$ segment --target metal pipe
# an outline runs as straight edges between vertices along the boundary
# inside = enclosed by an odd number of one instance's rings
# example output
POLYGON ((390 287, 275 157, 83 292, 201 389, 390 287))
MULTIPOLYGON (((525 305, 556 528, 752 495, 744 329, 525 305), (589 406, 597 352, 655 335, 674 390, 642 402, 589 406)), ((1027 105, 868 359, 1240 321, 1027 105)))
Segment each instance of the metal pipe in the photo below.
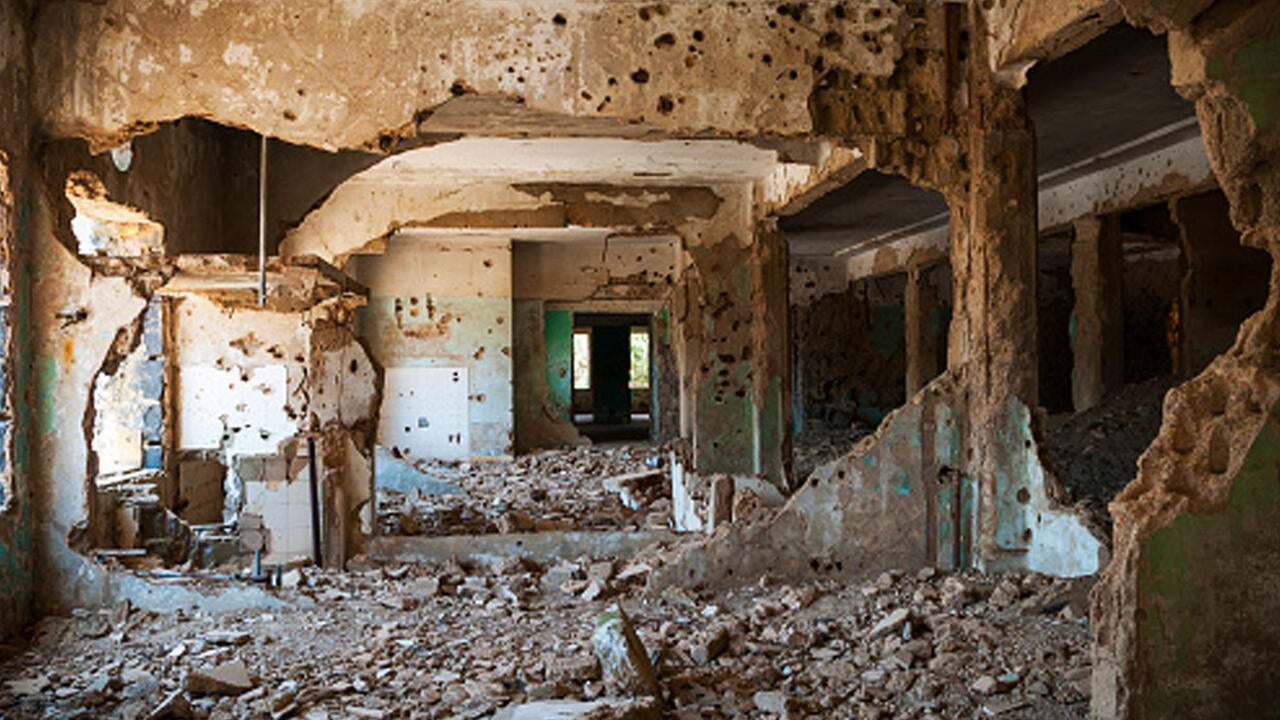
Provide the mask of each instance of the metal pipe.
POLYGON ((268 137, 262 134, 260 152, 258 215, 258 268, 259 274, 258 303, 259 307, 265 307, 267 290, 266 277, 266 211, 268 137))
POLYGON ((308 437, 308 453, 310 502, 312 539, 314 562, 317 567, 323 567, 320 519, 321 519, 316 446, 314 437, 308 437))

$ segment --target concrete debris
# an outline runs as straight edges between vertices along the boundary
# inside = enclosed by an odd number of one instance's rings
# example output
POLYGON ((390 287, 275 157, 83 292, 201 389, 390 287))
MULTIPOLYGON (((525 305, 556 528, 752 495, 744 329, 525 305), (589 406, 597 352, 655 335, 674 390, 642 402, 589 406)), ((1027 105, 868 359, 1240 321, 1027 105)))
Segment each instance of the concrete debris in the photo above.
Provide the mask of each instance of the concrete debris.
POLYGON ((789 700, 786 695, 780 692, 772 691, 759 691, 754 694, 753 701, 756 708, 761 711, 775 716, 784 717, 789 717, 789 700))
POLYGON ((247 692, 254 687, 243 660, 232 660, 214 667, 193 669, 187 677, 185 685, 187 691, 193 695, 237 695, 247 692))
POLYGON ((277 590, 293 607, 193 613, 81 613, 78 621, 52 618, 41 623, 31 646, 0 664, 0 715, 5 717, 414 718, 647 718, 651 717, 944 718, 987 716, 1084 720, 1089 694, 1088 626, 1063 614, 1070 607, 1083 618, 1089 581, 937 572, 789 585, 764 582, 728 591, 671 586, 658 595, 644 595, 643 575, 628 574, 636 565, 659 566, 663 555, 656 549, 631 557, 584 557, 545 565, 514 556, 472 566, 458 561, 377 567, 349 573, 297 568, 295 588, 277 590), (585 599, 583 589, 593 581, 608 588, 608 598, 585 599))
POLYGON ((640 695, 662 696, 656 673, 648 655, 630 620, 620 606, 615 604, 608 607, 597 618, 595 631, 592 636, 592 645, 600 662, 606 687, 614 692, 625 696, 640 695))
POLYGON ((407 471, 421 473, 420 482, 411 482, 398 475, 393 482, 378 484, 378 523, 383 535, 506 534, 576 530, 640 530, 670 526, 670 481, 665 469, 649 467, 661 463, 666 452, 649 442, 598 447, 582 447, 524 455, 510 461, 466 462, 421 461, 407 471))
POLYGON ((606 699, 589 702, 560 700, 540 701, 507 708, 494 715, 493 720, 656 720, 661 717, 660 707, 651 699, 645 700, 627 700, 623 701, 606 699))

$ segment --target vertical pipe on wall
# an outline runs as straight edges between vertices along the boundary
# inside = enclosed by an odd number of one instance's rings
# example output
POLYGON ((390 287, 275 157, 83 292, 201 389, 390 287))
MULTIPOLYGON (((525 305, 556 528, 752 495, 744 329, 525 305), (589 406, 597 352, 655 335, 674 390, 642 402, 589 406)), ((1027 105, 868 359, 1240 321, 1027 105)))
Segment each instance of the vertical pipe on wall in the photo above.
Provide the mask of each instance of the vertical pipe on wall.
POLYGON ((258 303, 259 307, 265 307, 266 297, 266 213, 268 137, 261 135, 259 178, 258 216, 258 303))
POLYGON ((321 513, 316 445, 314 437, 308 437, 308 467, 312 546, 313 557, 316 567, 323 567, 323 549, 321 535, 321 513))

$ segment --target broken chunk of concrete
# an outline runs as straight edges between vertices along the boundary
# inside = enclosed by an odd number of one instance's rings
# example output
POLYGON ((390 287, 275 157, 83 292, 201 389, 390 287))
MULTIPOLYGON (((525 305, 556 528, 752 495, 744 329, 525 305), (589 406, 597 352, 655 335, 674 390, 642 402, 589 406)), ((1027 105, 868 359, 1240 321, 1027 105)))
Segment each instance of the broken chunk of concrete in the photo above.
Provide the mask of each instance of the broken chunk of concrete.
POLYGON ((873 627, 868 636, 869 639, 874 639, 887 634, 892 633, 909 621, 910 617, 910 610, 907 608, 898 608, 884 618, 873 627))
POLYGON ((722 625, 718 625, 696 636, 691 643, 690 656, 696 665, 704 666, 721 655, 729 648, 730 638, 727 628, 722 625))
POLYGON ((980 695, 994 695, 999 689, 999 684, 995 677, 988 675, 984 675, 970 684, 969 689, 974 693, 980 695))
POLYGON ((222 630, 210 631, 204 635, 204 640, 213 645, 234 646, 246 644, 251 640, 251 635, 246 632, 222 630))
POLYGON ((188 675, 184 686, 191 695, 239 695, 253 688, 253 682, 249 676, 247 668, 242 660, 233 660, 214 667, 193 669, 188 675))
POLYGON ((785 694, 775 691, 758 691, 753 697, 753 701, 757 709, 763 712, 782 717, 788 717, 789 698, 785 694))
POLYGON ((49 679, 43 675, 32 678, 10 680, 6 682, 7 689, 13 696, 36 695, 42 693, 50 684, 49 679))
POLYGON ((566 700, 547 700, 528 703, 503 709, 493 716, 493 720, 658 720, 661 716, 660 706, 654 699, 621 700, 613 699, 603 699, 589 702, 566 700))
POLYGON ((621 695, 649 695, 661 697, 661 689, 654 668, 631 622, 619 605, 613 603, 597 617, 596 628, 592 636, 592 645, 600 662, 605 685, 614 693, 621 695))
POLYGON ((154 709, 147 716, 147 720, 188 720, 193 717, 191 706, 183 690, 179 689, 172 692, 154 709))

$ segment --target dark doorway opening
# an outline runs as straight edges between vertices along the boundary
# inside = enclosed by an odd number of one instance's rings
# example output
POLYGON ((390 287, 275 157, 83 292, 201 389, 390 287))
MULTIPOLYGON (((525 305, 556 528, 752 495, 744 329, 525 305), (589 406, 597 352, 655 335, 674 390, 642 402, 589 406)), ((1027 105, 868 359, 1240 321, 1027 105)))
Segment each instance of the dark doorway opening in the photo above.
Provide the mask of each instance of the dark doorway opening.
POLYGON ((639 314, 574 313, 572 417, 579 431, 596 442, 620 440, 642 440, 652 436, 652 388, 651 317, 639 314))

